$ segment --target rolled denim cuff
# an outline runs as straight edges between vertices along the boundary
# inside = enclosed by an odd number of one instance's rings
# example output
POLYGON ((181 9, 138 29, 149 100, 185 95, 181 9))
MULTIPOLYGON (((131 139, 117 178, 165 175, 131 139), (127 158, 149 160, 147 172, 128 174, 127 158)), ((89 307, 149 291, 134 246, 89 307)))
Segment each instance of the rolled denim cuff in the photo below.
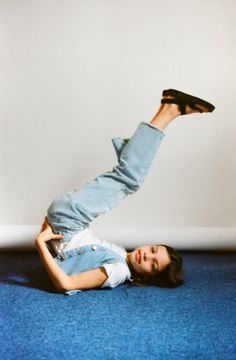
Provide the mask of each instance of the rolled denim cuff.
POLYGON ((115 137, 117 138, 112 138, 112 142, 115 149, 118 160, 119 162, 120 156, 120 155, 124 147, 127 143, 129 140, 128 138, 124 139, 120 137, 115 137))
MULTIPOLYGON (((115 137, 117 138, 112 138, 111 140, 113 144, 114 148, 115 149, 118 161, 120 160, 120 155, 124 147, 127 143, 129 140, 129 138, 126 138, 124 139, 120 137, 115 137)), ((162 133, 163 136, 166 136, 165 132, 161 129, 155 125, 152 124, 147 122, 141 122, 144 124, 158 130, 158 131, 162 133)))
POLYGON ((145 122, 142 122, 150 126, 151 127, 158 129, 164 136, 166 135, 164 131, 162 130, 164 129, 161 129, 157 126, 153 124, 145 122))

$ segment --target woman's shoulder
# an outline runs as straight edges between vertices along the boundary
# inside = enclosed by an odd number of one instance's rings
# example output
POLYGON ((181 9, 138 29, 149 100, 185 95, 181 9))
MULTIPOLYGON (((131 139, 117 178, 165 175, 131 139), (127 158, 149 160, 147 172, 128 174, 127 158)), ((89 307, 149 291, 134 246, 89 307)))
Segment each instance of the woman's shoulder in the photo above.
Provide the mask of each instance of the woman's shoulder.
POLYGON ((108 277, 104 284, 103 283, 102 287, 115 287, 121 284, 130 278, 130 273, 127 265, 121 262, 116 262, 114 263, 107 263, 103 265, 103 266, 106 271, 108 277))

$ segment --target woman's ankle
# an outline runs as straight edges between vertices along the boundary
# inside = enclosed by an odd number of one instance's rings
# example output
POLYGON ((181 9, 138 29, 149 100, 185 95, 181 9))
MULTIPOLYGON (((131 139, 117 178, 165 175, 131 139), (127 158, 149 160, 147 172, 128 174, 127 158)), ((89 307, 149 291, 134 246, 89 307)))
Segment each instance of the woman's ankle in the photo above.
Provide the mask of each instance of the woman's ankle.
POLYGON ((152 124, 162 129, 165 129, 169 124, 171 122, 178 116, 179 116, 178 106, 177 106, 174 104, 162 104, 154 117, 150 122, 152 124))

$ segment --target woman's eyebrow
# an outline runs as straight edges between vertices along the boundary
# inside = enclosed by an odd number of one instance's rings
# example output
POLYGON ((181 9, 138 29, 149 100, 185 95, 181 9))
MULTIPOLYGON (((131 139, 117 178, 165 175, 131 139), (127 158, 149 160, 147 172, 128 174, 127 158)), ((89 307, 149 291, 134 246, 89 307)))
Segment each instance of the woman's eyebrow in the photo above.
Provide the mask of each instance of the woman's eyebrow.
MULTIPOLYGON (((160 270, 159 261, 157 259, 158 268, 158 272, 160 270)), ((156 249, 156 254, 158 252, 159 246, 157 244, 156 249)))

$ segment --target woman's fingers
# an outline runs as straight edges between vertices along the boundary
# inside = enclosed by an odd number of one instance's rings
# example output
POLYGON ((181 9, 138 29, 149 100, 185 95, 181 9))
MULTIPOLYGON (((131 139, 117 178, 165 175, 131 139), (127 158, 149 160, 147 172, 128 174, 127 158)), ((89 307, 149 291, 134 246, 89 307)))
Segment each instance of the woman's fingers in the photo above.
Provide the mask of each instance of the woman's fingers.
POLYGON ((49 225, 47 217, 46 218, 45 216, 44 221, 42 225, 41 231, 43 231, 48 228, 50 228, 52 230, 51 226, 49 225))
POLYGON ((61 234, 54 234, 52 230, 52 228, 48 222, 47 217, 45 217, 42 226, 41 230, 38 236, 39 239, 45 242, 55 239, 59 240, 65 237, 61 234))
POLYGON ((49 218, 45 217, 45 222, 47 225, 47 226, 51 227, 49 223, 48 224, 48 219, 49 218))
POLYGON ((59 240, 63 238, 64 236, 60 234, 56 234, 44 232, 43 231, 40 235, 40 239, 45 242, 52 240, 59 240))
POLYGON ((44 223, 45 227, 50 227, 50 225, 49 225, 47 217, 44 218, 44 223))
POLYGON ((46 235, 48 239, 60 239, 64 238, 64 236, 60 234, 49 233, 46 235))
POLYGON ((64 236, 60 234, 58 235, 53 235, 53 238, 56 239, 60 239, 64 237, 64 236))

